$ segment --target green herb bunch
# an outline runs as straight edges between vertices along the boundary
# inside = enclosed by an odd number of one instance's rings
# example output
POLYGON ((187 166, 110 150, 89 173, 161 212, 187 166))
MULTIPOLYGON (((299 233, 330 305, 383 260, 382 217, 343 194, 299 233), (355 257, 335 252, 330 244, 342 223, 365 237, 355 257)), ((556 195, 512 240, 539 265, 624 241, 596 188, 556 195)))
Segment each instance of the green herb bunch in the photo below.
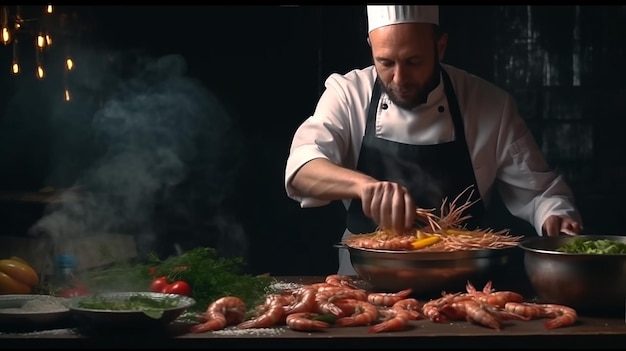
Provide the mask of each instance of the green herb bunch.
POLYGON ((237 296, 246 302, 248 309, 256 306, 262 302, 270 285, 274 282, 273 278, 265 276, 254 276, 243 273, 244 260, 240 258, 227 258, 219 257, 215 249, 208 247, 199 247, 177 256, 171 257, 162 261, 152 255, 150 264, 155 268, 154 277, 167 276, 169 282, 181 280, 185 281, 191 285, 196 303, 192 310, 204 312, 210 303, 224 296, 237 296))
POLYGON ((157 277, 166 276, 169 283, 182 280, 188 283, 192 288, 192 297, 196 301, 195 305, 189 308, 187 312, 198 313, 204 312, 212 302, 224 296, 236 296, 245 301, 248 309, 252 309, 263 301, 275 278, 264 276, 254 276, 243 273, 244 260, 240 258, 227 258, 219 257, 215 249, 208 247, 197 247, 178 256, 173 256, 162 260, 154 254, 148 255, 146 262, 133 264, 126 262, 120 262, 108 267, 86 272, 80 276, 81 281, 94 292, 115 291, 149 291, 150 283, 157 277))

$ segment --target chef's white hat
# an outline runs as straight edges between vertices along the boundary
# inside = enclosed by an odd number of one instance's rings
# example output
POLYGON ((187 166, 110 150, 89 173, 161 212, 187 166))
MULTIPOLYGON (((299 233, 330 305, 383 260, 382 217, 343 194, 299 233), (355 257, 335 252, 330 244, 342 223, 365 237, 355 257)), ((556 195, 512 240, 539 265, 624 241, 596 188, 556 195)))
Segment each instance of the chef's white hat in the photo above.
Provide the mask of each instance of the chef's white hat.
POLYGON ((383 26, 401 23, 429 23, 439 25, 439 6, 396 5, 367 5, 368 29, 368 33, 375 29, 383 26))

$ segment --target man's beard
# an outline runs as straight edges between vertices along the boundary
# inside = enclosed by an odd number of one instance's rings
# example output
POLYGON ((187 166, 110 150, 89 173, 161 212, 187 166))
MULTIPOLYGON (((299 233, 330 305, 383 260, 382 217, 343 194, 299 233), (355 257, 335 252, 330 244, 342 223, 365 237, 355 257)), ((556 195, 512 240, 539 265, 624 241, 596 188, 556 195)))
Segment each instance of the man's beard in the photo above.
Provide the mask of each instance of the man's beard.
POLYGON ((426 103, 429 93, 437 87, 439 83, 440 79, 440 72, 441 68, 439 64, 437 63, 434 68, 433 75, 428 83, 424 87, 420 87, 415 85, 411 86, 410 84, 408 87, 418 90, 417 95, 413 98, 409 100, 405 100, 401 99, 381 81, 380 76, 376 78, 382 89, 389 97, 389 98, 393 103, 401 108, 408 110, 411 110, 420 105, 426 103))

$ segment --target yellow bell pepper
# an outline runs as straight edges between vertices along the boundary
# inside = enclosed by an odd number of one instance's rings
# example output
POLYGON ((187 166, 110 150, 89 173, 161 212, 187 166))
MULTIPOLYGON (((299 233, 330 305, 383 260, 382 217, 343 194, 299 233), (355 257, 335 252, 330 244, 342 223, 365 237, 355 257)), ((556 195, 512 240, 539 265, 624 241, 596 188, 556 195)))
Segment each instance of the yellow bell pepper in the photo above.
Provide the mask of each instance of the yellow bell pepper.
POLYGON ((33 289, 39 285, 39 277, 36 271, 23 260, 16 258, 0 259, 0 294, 29 294, 33 292, 33 289))
POLYGON ((447 229, 446 229, 445 232, 449 235, 471 235, 472 232, 468 230, 447 229))
POLYGON ((415 249, 420 249, 429 246, 438 242, 442 239, 436 236, 432 236, 425 238, 416 240, 412 242, 412 247, 415 249))

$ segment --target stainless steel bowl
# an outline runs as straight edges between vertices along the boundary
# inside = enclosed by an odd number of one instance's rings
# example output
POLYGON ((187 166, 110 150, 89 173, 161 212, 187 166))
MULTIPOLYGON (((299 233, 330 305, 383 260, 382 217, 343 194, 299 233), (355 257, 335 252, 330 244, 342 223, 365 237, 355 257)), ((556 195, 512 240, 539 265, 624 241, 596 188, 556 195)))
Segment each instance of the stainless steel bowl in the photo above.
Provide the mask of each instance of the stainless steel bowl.
MULTIPOLYGON (((518 245, 524 252, 524 263, 525 271, 532 287, 541 301, 567 305, 573 307, 582 312, 604 314, 611 313, 624 314, 626 299, 626 254, 607 255, 567 253, 556 251, 560 247, 565 245, 575 238, 570 236, 559 236, 555 237, 538 237, 524 240, 518 245)), ((626 243, 626 236, 600 235, 581 235, 577 238, 597 240, 602 239, 613 240, 626 243)))
MULTIPOLYGON (((349 251, 353 267, 358 274, 360 278, 372 285, 374 289, 383 292, 395 292, 412 287, 415 296, 440 296, 442 291, 455 292, 465 291, 465 287, 468 281, 480 288, 489 280, 495 279, 508 269, 515 261, 515 257, 522 258, 519 254, 519 249, 515 247, 500 249, 468 250, 444 252, 394 251, 356 248, 341 244, 341 246, 349 251)), ((518 262, 521 266, 521 258, 518 262)))
POLYGON ((134 329, 139 328, 151 328, 160 326, 164 326, 172 322, 177 318, 187 309, 195 304, 195 299, 181 295, 147 292, 110 292, 100 294, 97 296, 110 300, 124 300, 134 296, 144 296, 154 299, 177 298, 179 303, 174 307, 163 309, 162 314, 157 318, 148 315, 142 311, 138 310, 116 310, 94 309, 80 307, 80 301, 93 298, 93 296, 83 296, 70 298, 68 306, 77 319, 91 326, 113 328, 120 329, 130 327, 134 329))

